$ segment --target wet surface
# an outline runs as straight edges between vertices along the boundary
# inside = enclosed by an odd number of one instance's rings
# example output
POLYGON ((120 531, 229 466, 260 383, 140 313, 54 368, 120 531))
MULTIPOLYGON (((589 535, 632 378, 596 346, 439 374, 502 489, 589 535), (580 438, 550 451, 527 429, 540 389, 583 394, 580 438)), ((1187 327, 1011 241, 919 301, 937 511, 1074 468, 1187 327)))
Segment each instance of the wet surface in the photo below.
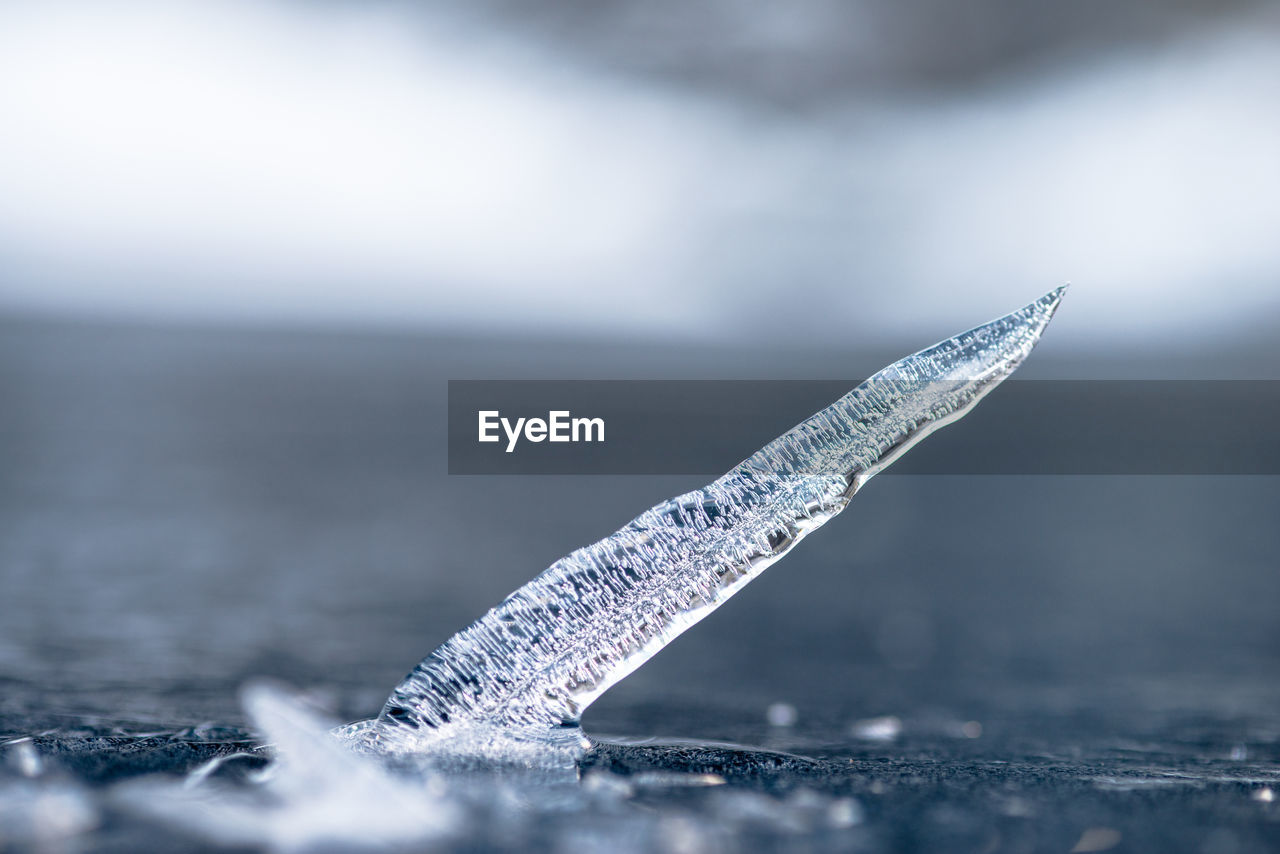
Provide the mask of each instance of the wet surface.
MULTIPOLYGON (((1280 848, 1280 636, 1275 477, 961 477, 888 475, 868 485, 845 514, 601 700, 583 722, 599 742, 584 761, 578 809, 542 809, 517 827, 474 820, 440 843, 446 847, 617 848, 1020 851, 1153 850, 1248 852, 1280 848)), ((247 679, 270 676, 295 686, 336 720, 371 716, 412 663, 558 557, 615 529, 638 511, 704 480, 686 477, 449 477, 445 472, 445 380, 484 376, 705 378, 798 376, 868 373, 897 354, 788 354, 403 338, 5 323, 0 329, 0 743, 0 783, 11 806, 56 794, 43 834, 23 825, 17 806, 0 808, 5 835, 29 848, 127 850, 143 839, 175 849, 209 837, 120 808, 110 791, 153 773, 179 775, 252 744, 236 693, 247 679)), ((246 785, 257 759, 235 759, 214 775, 229 785, 246 785)), ((744 455, 771 437, 729 418, 724 429, 741 431, 744 455)))

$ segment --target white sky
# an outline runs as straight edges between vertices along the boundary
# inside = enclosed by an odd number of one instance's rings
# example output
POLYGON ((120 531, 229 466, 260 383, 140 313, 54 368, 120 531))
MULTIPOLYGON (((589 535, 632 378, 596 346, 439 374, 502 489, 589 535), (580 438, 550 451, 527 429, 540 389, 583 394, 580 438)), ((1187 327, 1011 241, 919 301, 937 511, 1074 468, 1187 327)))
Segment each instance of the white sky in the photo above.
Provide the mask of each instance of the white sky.
POLYGON ((389 9, 238 3, 64 3, 48 1, 0 5, 0 308, 57 313, 400 325, 735 338, 765 334, 800 343, 950 329, 958 315, 979 322, 1072 281, 1062 333, 1077 345, 1227 336, 1280 316, 1280 39, 1238 31, 1079 69, 1003 83, 945 101, 864 105, 816 118, 781 120, 681 94, 620 83, 492 38, 482 42, 389 9))

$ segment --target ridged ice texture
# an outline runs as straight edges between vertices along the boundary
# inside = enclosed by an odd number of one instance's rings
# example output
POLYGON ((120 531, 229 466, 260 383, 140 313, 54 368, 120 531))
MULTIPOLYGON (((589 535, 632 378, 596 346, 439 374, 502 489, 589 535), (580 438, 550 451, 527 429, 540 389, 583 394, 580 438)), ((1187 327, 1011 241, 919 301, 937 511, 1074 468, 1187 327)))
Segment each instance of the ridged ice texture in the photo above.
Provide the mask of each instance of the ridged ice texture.
POLYGON ((405 748, 468 732, 501 732, 536 740, 575 723, 592 701, 709 613, 842 509, 862 484, 926 434, 964 414, 1021 363, 1032 350, 1061 299, 1061 288, 1019 310, 889 365, 835 403, 794 427, 708 486, 658 504, 609 537, 562 558, 423 660, 393 692, 378 720, 348 730, 368 747, 405 748))

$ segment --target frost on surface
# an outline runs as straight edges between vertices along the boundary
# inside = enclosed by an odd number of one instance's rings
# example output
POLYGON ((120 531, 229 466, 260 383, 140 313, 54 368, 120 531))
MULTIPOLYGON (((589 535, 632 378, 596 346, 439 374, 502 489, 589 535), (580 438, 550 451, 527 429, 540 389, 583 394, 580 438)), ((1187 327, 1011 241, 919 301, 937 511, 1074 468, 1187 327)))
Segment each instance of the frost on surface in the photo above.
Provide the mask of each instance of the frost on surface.
POLYGON ((459 803, 446 797, 442 778, 424 769, 417 775, 396 774, 379 763, 351 752, 329 735, 330 724, 289 693, 266 683, 247 687, 243 697, 246 712, 270 748, 274 761, 254 778, 255 785, 234 787, 221 784, 211 763, 194 771, 182 785, 161 778, 121 784, 115 794, 124 806, 181 827, 187 827, 221 843, 231 845, 264 845, 273 850, 332 850, 334 846, 385 846, 441 837, 457 828, 461 815, 459 803))
POLYGON ((338 734, 367 749, 396 752, 457 740, 483 745, 496 733, 508 741, 577 743, 579 716, 597 697, 734 594, 803 538, 842 510, 861 485, 934 429, 959 418, 1022 363, 1038 340, 1063 295, 1060 288, 1017 311, 887 366, 848 394, 773 441, 710 485, 654 506, 609 537, 564 557, 423 660, 392 693, 378 719, 347 727, 338 734))
MULTIPOLYGON (((728 785, 725 777, 677 768, 619 774, 602 767, 555 769, 516 764, 456 766, 435 751, 372 756, 349 750, 330 736, 329 723, 290 691, 260 683, 244 692, 245 710, 274 758, 271 764, 246 776, 224 773, 227 764, 250 754, 225 754, 191 771, 184 780, 158 775, 118 783, 97 797, 92 791, 24 782, 22 790, 40 795, 20 797, 12 813, 21 820, 9 839, 41 851, 79 850, 77 837, 98 824, 98 810, 125 811, 161 821, 214 845, 287 852, 460 850, 569 851, 606 848, 615 854, 642 854, 680 850, 737 850, 763 837, 784 840, 791 835, 843 834, 863 820, 861 804, 851 797, 826 794, 800 785, 777 797, 728 785), (25 837, 24 811, 34 806, 47 811, 31 815, 36 829, 25 837), (684 795, 690 789, 706 790, 706 796, 691 805, 684 795), (50 822, 49 809, 63 810, 50 822)), ((776 771, 781 754, 762 752, 758 761, 776 771)), ((0 824, 0 845, 6 841, 6 824, 0 824)), ((0 795, 15 793, 0 780, 0 795)), ((0 819, 7 813, 0 797, 0 819)))

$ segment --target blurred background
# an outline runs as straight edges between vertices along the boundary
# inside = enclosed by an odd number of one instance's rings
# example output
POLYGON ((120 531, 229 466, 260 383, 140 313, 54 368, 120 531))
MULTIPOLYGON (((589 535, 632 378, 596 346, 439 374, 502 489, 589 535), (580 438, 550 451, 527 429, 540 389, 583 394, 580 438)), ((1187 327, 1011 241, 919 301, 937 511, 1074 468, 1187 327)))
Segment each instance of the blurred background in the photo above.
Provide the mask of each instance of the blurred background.
MULTIPOLYGON (((576 2, 41 2, 0 5, 0 733, 83 726, 164 727, 240 719, 234 691, 249 676, 275 676, 310 689, 339 716, 368 716, 419 657, 554 560, 704 477, 448 477, 444 383, 463 378, 847 379, 1025 303, 1066 280, 1074 284, 1026 377, 1279 379, 1275 325, 1280 312, 1280 17, 1274 4, 1245 0, 1031 4, 1014 1, 576 2)), ((764 709, 782 700, 799 711, 793 731, 825 744, 850 739, 850 721, 891 714, 911 732, 963 733, 1060 756, 1115 749, 1274 760, 1280 743, 1277 482, 1269 477, 888 477, 872 482, 847 514, 599 703, 587 726, 629 733, 774 740, 764 709)), ((727 414, 745 454, 773 437, 727 414)))
POLYGON ((1073 322, 1055 333, 1074 348, 1211 347, 1269 334, 1280 304, 1276 223, 1280 221, 1280 16, 1274 3, 1122 0, 1055 6, 998 0, 971 3, 809 0, 787 3, 472 2, 18 2, 0 10, 0 308, 21 315, 371 327, 726 341, 767 336, 770 346, 907 341, 927 324, 948 325, 957 304, 989 317, 1065 281, 1074 281, 1073 322))

